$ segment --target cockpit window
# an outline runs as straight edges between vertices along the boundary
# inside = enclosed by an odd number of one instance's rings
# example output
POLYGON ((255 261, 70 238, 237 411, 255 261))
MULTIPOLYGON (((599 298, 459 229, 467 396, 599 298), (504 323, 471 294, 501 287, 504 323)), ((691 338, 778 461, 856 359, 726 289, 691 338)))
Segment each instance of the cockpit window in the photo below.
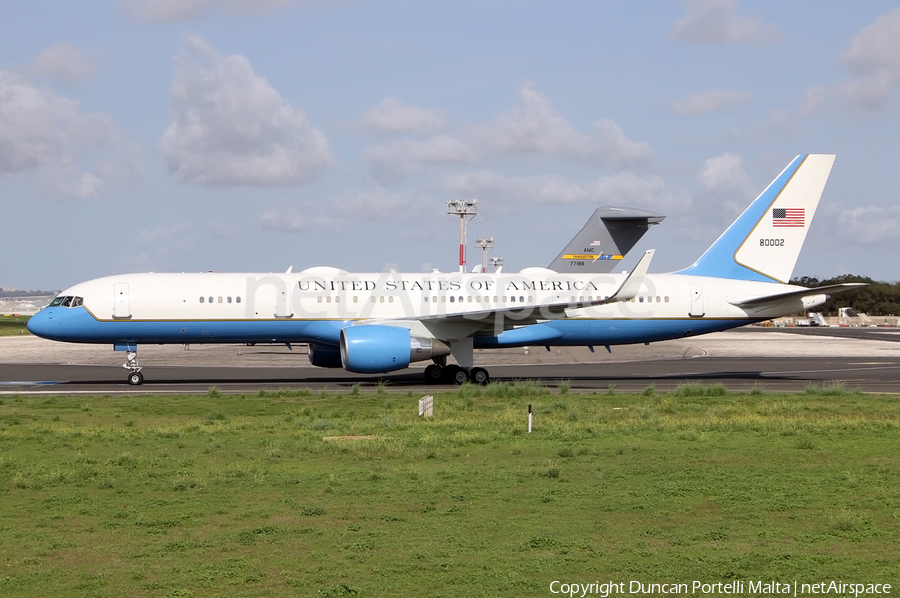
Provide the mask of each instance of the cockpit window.
POLYGON ((57 306, 66 307, 78 307, 83 305, 83 298, 75 296, 59 296, 50 303, 48 307, 53 307, 57 306))

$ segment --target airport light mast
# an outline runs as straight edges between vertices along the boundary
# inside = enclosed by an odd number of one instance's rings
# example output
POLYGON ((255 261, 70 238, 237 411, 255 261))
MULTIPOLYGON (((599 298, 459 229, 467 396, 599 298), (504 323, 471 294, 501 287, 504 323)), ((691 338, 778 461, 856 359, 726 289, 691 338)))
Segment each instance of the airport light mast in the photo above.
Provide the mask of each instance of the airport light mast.
POLYGON ((460 245, 459 256, 460 260, 459 267, 459 272, 464 274, 466 262, 465 255, 466 233, 466 223, 477 215, 477 198, 472 200, 460 199, 447 201, 447 214, 459 216, 460 220, 460 245))
POLYGON ((504 257, 493 257, 489 259, 490 265, 494 267, 494 273, 499 272, 502 267, 504 261, 504 257))
POLYGON ((493 237, 482 238, 476 239, 476 244, 481 248, 482 252, 482 267, 481 272, 485 274, 488 260, 487 255, 488 251, 493 248, 494 242, 493 237))

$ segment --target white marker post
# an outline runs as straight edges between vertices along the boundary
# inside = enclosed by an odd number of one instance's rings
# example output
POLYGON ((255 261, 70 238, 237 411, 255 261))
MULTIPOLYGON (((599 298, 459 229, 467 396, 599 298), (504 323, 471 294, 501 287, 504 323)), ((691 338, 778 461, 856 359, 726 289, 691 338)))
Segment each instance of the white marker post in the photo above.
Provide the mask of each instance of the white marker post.
POLYGON ((532 406, 530 403, 528 406, 528 433, 530 434, 532 431, 532 406))
POLYGON ((434 404, 432 395, 428 395, 423 397, 419 400, 419 416, 429 418, 433 417, 433 412, 434 404))

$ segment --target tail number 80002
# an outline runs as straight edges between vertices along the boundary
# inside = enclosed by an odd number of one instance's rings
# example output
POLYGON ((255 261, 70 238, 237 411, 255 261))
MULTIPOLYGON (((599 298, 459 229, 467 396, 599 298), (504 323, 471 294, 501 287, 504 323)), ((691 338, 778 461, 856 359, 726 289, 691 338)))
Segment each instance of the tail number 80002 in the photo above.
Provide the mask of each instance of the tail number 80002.
POLYGON ((766 238, 761 238, 760 241, 760 246, 771 247, 783 247, 786 240, 782 239, 766 238))

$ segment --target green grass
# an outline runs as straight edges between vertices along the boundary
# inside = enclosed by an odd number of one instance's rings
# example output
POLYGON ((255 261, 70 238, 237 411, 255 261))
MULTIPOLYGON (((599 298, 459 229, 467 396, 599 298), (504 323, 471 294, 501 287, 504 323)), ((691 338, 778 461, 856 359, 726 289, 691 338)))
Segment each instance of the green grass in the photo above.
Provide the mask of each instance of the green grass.
POLYGON ((900 397, 807 389, 798 395, 730 394, 694 386, 675 393, 559 394, 537 384, 499 384, 483 388, 470 385, 435 396, 435 418, 418 419, 417 397, 383 388, 375 395, 352 390, 339 394, 280 391, 241 396, 210 392, 195 396, 79 397, 2 397, 0 407, 0 596, 175 596, 545 596, 552 580, 674 582, 776 579, 811 583, 834 579, 897 584, 900 570, 900 397), (527 434, 527 404, 534 407, 534 433, 527 434))
POLYGON ((26 329, 26 324, 31 316, 0 316, 0 336, 26 335, 31 333, 26 329))

